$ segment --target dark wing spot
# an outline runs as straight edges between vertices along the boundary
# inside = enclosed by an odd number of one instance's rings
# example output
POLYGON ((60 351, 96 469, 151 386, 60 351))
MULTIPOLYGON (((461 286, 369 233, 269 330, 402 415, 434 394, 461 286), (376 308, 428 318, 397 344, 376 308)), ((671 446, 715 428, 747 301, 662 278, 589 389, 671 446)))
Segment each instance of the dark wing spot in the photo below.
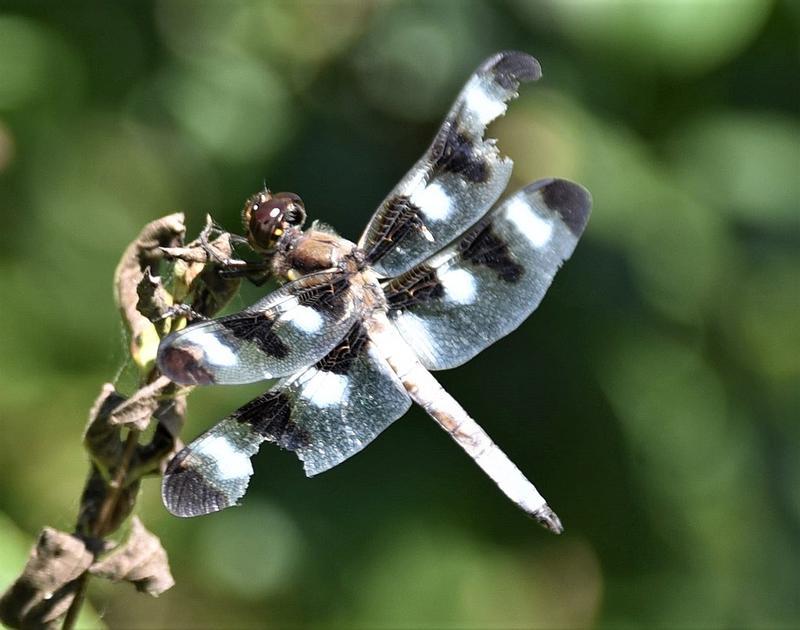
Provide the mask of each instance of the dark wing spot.
POLYGON ((254 399, 233 413, 231 417, 240 422, 249 424, 252 429, 266 439, 274 442, 281 447, 293 451, 310 443, 310 436, 306 431, 296 425, 291 419, 292 404, 288 396, 280 390, 271 390, 254 399))
POLYGON ((561 179, 556 179, 541 188, 541 194, 544 201, 550 209, 557 213, 575 236, 581 235, 588 221, 591 208, 591 198, 587 190, 577 184, 561 179))
POLYGON ((521 82, 525 82, 537 80, 541 77, 541 68, 537 60, 528 54, 516 51, 508 51, 500 53, 490 60, 487 70, 491 72, 496 83, 505 89, 516 90, 521 82))
POLYGON ((349 290, 350 284, 349 277, 344 273, 333 277, 329 282, 324 282, 300 289, 295 293, 299 303, 304 306, 308 306, 325 313, 338 320, 344 315, 346 308, 345 296, 349 290))
POLYGON ((212 384, 214 380, 213 375, 201 365, 204 355, 202 348, 190 346, 184 347, 171 346, 167 344, 160 347, 158 354, 158 365, 161 372, 173 381, 184 384, 212 384))
POLYGON ((353 362, 360 354, 368 338, 366 331, 359 321, 357 322, 343 339, 337 346, 315 365, 318 370, 330 372, 340 375, 345 375, 349 373, 353 362))
POLYGON ((386 202, 384 211, 380 215, 375 231, 374 245, 366 254, 365 260, 370 264, 375 263, 401 242, 410 233, 422 231, 425 227, 419 207, 412 203, 407 196, 394 196, 386 202))
POLYGON ((425 302, 442 298, 444 294, 444 288, 438 278, 436 270, 429 266, 421 264, 384 286, 384 293, 390 308, 394 311, 412 307, 425 302))
POLYGON ((517 282, 525 271, 523 266, 518 263, 512 256, 507 243, 500 237, 493 232, 491 222, 472 230, 460 241, 458 246, 461 256, 466 260, 476 265, 484 266, 495 271, 502 280, 511 283, 517 282))
POLYGON ((458 130, 457 126, 451 121, 447 121, 434 141, 432 149, 433 173, 448 172, 459 174, 466 180, 477 183, 486 181, 488 174, 488 169, 486 161, 475 153, 475 146, 472 140, 458 130))
POLYGON ((169 512, 180 517, 190 517, 218 511, 229 506, 231 502, 223 492, 214 486, 199 472, 188 466, 185 460, 192 455, 192 450, 187 446, 175 456, 167 466, 162 484, 162 499, 169 512))
POLYGON ((250 313, 242 312, 217 320, 237 338, 255 343, 267 355, 278 358, 284 358, 289 354, 289 349, 273 330, 276 320, 264 313, 250 313))

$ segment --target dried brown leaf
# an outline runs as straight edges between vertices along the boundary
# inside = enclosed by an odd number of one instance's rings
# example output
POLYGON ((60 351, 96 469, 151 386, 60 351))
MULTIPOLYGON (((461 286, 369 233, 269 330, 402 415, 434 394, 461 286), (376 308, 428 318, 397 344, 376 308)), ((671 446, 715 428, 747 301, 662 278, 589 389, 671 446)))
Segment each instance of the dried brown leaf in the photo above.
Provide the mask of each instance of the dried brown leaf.
POLYGON ((84 444, 95 462, 107 469, 114 464, 119 458, 122 452, 123 444, 120 438, 120 429, 109 424, 109 416, 119 405, 125 401, 124 397, 117 392, 113 384, 107 383, 102 386, 101 392, 91 408, 88 421, 83 438, 84 444))
POLYGON ((196 263, 205 264, 208 260, 208 255, 205 249, 197 245, 191 244, 184 247, 165 247, 161 248, 165 255, 169 258, 182 261, 189 264, 196 263))
POLYGON ((209 317, 213 316, 230 303, 237 293, 242 282, 241 278, 222 277, 214 265, 207 265, 200 276, 201 282, 195 284, 192 305, 192 309, 209 317))
POLYGON ((213 240, 209 236, 216 230, 214 222, 211 216, 207 215, 205 225, 199 237, 185 246, 173 247, 161 247, 161 249, 168 257, 190 263, 205 263, 209 261, 208 249, 203 244, 204 239, 223 260, 232 256, 233 250, 229 233, 222 231, 213 240))
POLYGON ((90 572, 94 575, 114 581, 127 581, 133 583, 139 591, 145 592, 155 597, 166 591, 175 584, 169 568, 167 555, 158 538, 144 527, 138 517, 133 516, 131 532, 126 542, 104 559, 92 565, 90 572))
MULTIPOLYGON (((102 473, 97 466, 93 464, 81 495, 79 512, 76 529, 79 533, 85 536, 95 538, 101 538, 117 530, 120 525, 130 514, 135 506, 141 480, 137 477, 124 479, 119 488, 113 488, 108 476, 102 473), (110 495, 116 497, 109 510, 107 502, 110 495)), ((112 474, 116 472, 117 466, 111 469, 112 474)))
POLYGON ((137 288, 146 268, 157 269, 159 263, 163 258, 162 247, 174 247, 182 244, 185 233, 184 213, 175 213, 149 223, 143 228, 138 236, 125 250, 115 271, 114 278, 115 296, 118 307, 122 310, 124 319, 133 332, 141 315, 135 308, 138 301, 137 288))
POLYGON ((149 267, 144 272, 143 276, 137 288, 138 301, 136 307, 138 312, 147 318, 151 321, 155 321, 164 316, 172 304, 172 297, 163 286, 160 276, 154 275, 149 267))
POLYGON ((166 376, 160 376, 152 383, 141 388, 129 398, 117 406, 110 414, 109 423, 113 425, 130 425, 140 431, 144 431, 149 424, 151 418, 161 402, 165 394, 165 390, 174 386, 166 376))
POLYGON ((78 579, 92 564, 94 557, 79 537, 47 527, 42 531, 25 567, 22 574, 0 598, 0 620, 11 628, 49 628, 55 626, 59 618, 65 614, 74 597, 78 587, 78 579))
POLYGON ((156 472, 163 475, 169 462, 183 447, 183 443, 178 437, 185 421, 186 409, 186 398, 189 390, 185 388, 170 401, 163 401, 153 416, 158 422, 151 442, 140 449, 138 457, 142 470, 142 475, 156 472))
POLYGON ((174 247, 182 244, 185 234, 184 214, 176 213, 151 222, 144 227, 137 238, 126 249, 115 271, 114 279, 115 299, 124 321, 131 335, 131 354, 142 369, 146 369, 148 361, 152 360, 151 352, 142 352, 142 348, 152 348, 154 339, 157 346, 158 334, 150 320, 136 309, 139 302, 138 289, 146 268, 157 269, 159 262, 165 257, 161 247, 174 247))
POLYGON ((233 247, 229 233, 221 232, 214 239, 209 238, 215 230, 214 223, 211 217, 207 216, 205 226, 199 237, 183 248, 164 248, 164 251, 176 260, 174 270, 175 281, 174 296, 177 302, 188 303, 190 297, 194 296, 193 305, 195 311, 207 316, 211 316, 231 299, 240 286, 240 280, 220 277, 218 273, 218 264, 220 260, 229 260, 233 254, 233 247), (198 300, 198 293, 218 295, 231 294, 226 298, 209 300, 205 299, 198 300), (218 303, 223 305, 209 311, 205 306, 212 306, 218 303), (209 255, 209 248, 217 256, 209 255))
POLYGON ((154 414, 160 425, 167 430, 174 440, 177 440, 184 425, 187 409, 187 398, 188 394, 192 389, 188 387, 182 387, 180 393, 175 395, 171 400, 165 402, 158 408, 154 414))

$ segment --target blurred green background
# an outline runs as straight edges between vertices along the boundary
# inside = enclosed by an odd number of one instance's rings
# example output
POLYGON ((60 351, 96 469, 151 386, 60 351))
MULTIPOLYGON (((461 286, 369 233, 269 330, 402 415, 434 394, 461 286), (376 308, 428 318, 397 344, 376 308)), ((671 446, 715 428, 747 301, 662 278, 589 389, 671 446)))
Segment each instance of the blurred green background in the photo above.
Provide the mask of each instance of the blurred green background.
MULTIPOLYGON (((127 352, 111 293, 111 278, 118 256, 146 221, 183 209, 194 232, 208 212, 229 229, 238 230, 241 202, 263 184, 301 194, 310 213, 354 240, 377 204, 424 150, 461 85, 483 58, 500 49, 523 49, 540 58, 544 73, 491 129, 516 164, 513 188, 547 175, 571 178, 590 188, 596 205, 586 234, 537 313, 516 332, 441 380, 543 491, 566 524, 566 535, 554 538, 525 518, 421 411, 413 410, 354 459, 318 478, 307 480, 294 456, 265 445, 244 507, 193 520, 174 519, 161 507, 157 480, 145 483, 139 512, 168 548, 177 585, 156 601, 129 587, 92 581, 91 602, 109 625, 119 627, 361 626, 366 627, 789 627, 800 622, 800 154, 799 4, 774 0, 664 3, 483 1, 375 2, 201 2, 182 0, 74 3, 1 0, 0 5, 0 458, 0 589, 21 569, 30 542, 44 524, 71 530, 87 465, 79 440, 88 409, 104 380, 113 379, 127 352)), ((194 436, 262 388, 209 388, 192 394, 186 437, 194 436)), ((249 287, 232 307, 240 308, 260 294, 249 287)))

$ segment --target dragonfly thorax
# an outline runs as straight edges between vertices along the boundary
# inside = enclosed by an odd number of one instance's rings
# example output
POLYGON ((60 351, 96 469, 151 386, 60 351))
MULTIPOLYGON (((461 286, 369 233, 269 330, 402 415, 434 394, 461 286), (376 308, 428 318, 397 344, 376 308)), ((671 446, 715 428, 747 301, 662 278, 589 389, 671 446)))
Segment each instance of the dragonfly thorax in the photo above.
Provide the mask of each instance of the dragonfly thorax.
POLYGON ((279 241, 272 259, 272 270, 276 276, 290 281, 314 272, 335 269, 353 272, 359 270, 359 251, 353 243, 329 231, 312 228, 304 232, 296 228, 289 228, 279 241))

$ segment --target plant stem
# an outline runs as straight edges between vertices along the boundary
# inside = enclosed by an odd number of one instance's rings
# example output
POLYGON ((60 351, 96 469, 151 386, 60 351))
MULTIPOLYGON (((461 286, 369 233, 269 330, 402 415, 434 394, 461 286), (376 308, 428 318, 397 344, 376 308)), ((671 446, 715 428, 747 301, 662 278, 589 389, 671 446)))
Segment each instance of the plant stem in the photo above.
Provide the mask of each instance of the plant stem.
POLYGON ((72 630, 77 620, 80 610, 85 599, 88 583, 89 574, 87 570, 77 579, 79 580, 76 592, 62 623, 62 630, 72 630))
MULTIPOLYGON (((113 478, 109 484, 109 490, 102 503, 98 515, 89 533, 92 538, 101 538, 107 533, 105 529, 110 518, 117 506, 139 439, 140 431, 131 428, 127 436, 121 460, 113 478)), ((69 630, 73 629, 86 596, 90 574, 87 570, 78 579, 77 590, 64 618, 62 625, 62 630, 69 630)))

